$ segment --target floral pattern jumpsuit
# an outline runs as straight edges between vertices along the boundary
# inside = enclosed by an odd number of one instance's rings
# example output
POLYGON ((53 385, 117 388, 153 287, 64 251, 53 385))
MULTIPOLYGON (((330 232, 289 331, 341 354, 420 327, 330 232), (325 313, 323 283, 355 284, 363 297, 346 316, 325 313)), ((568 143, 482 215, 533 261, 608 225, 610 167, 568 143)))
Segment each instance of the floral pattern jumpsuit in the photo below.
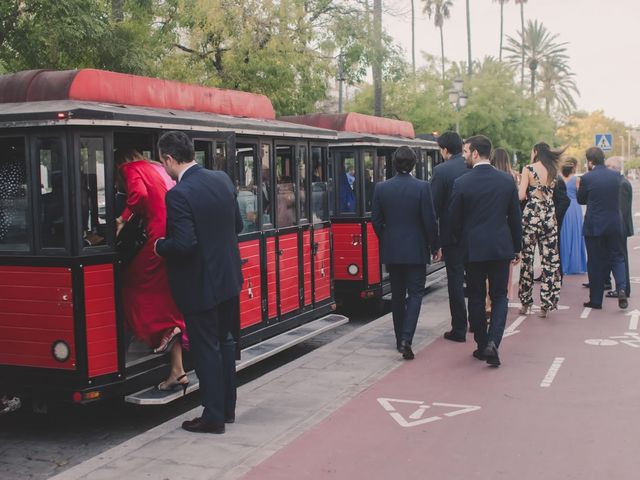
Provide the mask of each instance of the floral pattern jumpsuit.
POLYGON ((543 185, 533 167, 529 164, 527 167, 535 179, 535 183, 529 185, 527 199, 522 215, 523 229, 523 244, 519 288, 519 297, 523 308, 532 304, 534 252, 536 245, 540 246, 542 259, 541 292, 541 308, 545 311, 556 310, 561 286, 560 261, 558 238, 558 230, 553 199, 553 191, 557 180, 552 181, 551 185, 543 185))

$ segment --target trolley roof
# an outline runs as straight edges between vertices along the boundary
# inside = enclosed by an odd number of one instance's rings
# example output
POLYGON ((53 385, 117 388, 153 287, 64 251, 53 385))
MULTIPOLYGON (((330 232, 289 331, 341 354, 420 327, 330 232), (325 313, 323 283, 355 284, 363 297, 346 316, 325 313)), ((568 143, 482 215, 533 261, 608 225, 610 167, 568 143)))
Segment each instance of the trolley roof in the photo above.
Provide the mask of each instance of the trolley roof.
POLYGON ((269 99, 265 95, 207 87, 160 79, 92 69, 62 71, 33 70, 0 76, 0 103, 9 103, 56 100, 69 100, 99 102, 156 108, 168 110, 180 110, 275 120, 275 112, 269 99))
POLYGON ((411 138, 415 138, 415 134, 413 126, 410 122, 350 112, 342 114, 328 114, 320 113, 298 116, 287 116, 281 117, 281 120, 344 132, 358 133, 374 135, 386 135, 396 137, 411 138))

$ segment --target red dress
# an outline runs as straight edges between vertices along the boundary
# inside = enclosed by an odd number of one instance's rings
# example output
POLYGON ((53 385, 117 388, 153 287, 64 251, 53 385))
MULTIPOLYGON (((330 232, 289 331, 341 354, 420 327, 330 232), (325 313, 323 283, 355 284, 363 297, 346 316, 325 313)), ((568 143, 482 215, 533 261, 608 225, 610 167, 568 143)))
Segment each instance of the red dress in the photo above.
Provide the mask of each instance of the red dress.
POLYGON ((159 170, 157 166, 147 161, 140 160, 122 164, 119 169, 127 185, 127 203, 121 217, 126 221, 135 213, 143 217, 148 238, 147 242, 123 272, 123 281, 122 296, 125 319, 136 338, 153 347, 158 346, 165 331, 176 326, 183 331, 182 343, 185 344, 186 334, 184 320, 173 300, 169 285, 165 261, 154 253, 154 244, 157 239, 166 235, 166 215, 165 196, 168 189, 167 174, 159 170))

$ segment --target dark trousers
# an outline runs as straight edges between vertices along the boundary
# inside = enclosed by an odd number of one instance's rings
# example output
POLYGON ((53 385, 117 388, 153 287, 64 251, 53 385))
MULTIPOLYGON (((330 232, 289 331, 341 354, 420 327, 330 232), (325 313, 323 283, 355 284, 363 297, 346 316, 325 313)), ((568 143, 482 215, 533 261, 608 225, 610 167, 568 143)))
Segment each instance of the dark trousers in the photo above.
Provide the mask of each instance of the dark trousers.
POLYGON ((426 264, 409 265, 399 264, 386 265, 389 272, 392 297, 392 313, 396 342, 399 345, 403 340, 411 345, 416 328, 418 317, 420 312, 426 277, 426 264))
POLYGON ((617 289, 626 291, 627 285, 625 274, 625 257, 622 251, 619 235, 605 235, 601 236, 586 236, 585 241, 587 252, 587 266, 590 290, 590 303, 601 307, 604 293, 604 283, 610 267, 614 277, 617 289))
POLYGON ((447 277, 447 283, 451 318, 452 332, 465 337, 467 329, 467 311, 464 293, 464 258, 463 253, 458 245, 449 245, 443 247, 443 251, 447 277))
POLYGON ((507 294, 510 264, 510 260, 498 260, 500 261, 470 262, 466 264, 469 318, 474 334, 474 338, 479 348, 484 348, 489 341, 493 341, 497 348, 500 344, 505 328, 508 306, 507 294), (486 285, 488 280, 489 286, 489 294, 491 301, 491 321, 488 331, 485 313, 486 285))
MULTIPOLYGON (((630 283, 629 262, 628 255, 627 236, 623 235, 620 240, 621 240, 621 250, 623 254, 624 258, 625 266, 625 271, 626 285, 625 292, 627 297, 630 297, 630 283)), ((605 283, 609 282, 610 284, 611 280, 610 274, 612 270, 610 265, 609 269, 605 277, 605 283)), ((616 284, 616 290, 620 289, 619 288, 618 284, 616 284)))
POLYGON ((191 348, 191 355, 199 381, 204 410, 202 416, 203 420, 220 424, 224 423, 225 418, 235 417, 236 395, 235 344, 232 334, 233 328, 238 319, 238 296, 226 301, 207 311, 184 315, 191 348))

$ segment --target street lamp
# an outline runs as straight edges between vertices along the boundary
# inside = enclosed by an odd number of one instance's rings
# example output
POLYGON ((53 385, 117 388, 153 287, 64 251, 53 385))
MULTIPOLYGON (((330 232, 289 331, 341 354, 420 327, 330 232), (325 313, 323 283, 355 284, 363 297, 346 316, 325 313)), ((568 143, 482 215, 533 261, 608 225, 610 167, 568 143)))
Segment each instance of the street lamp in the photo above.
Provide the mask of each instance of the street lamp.
POLYGON ((459 77, 454 80, 453 84, 453 88, 449 90, 448 95, 448 99, 453 108, 456 112, 456 132, 459 132, 459 112, 466 106, 468 98, 466 94, 463 91, 463 80, 459 77))

